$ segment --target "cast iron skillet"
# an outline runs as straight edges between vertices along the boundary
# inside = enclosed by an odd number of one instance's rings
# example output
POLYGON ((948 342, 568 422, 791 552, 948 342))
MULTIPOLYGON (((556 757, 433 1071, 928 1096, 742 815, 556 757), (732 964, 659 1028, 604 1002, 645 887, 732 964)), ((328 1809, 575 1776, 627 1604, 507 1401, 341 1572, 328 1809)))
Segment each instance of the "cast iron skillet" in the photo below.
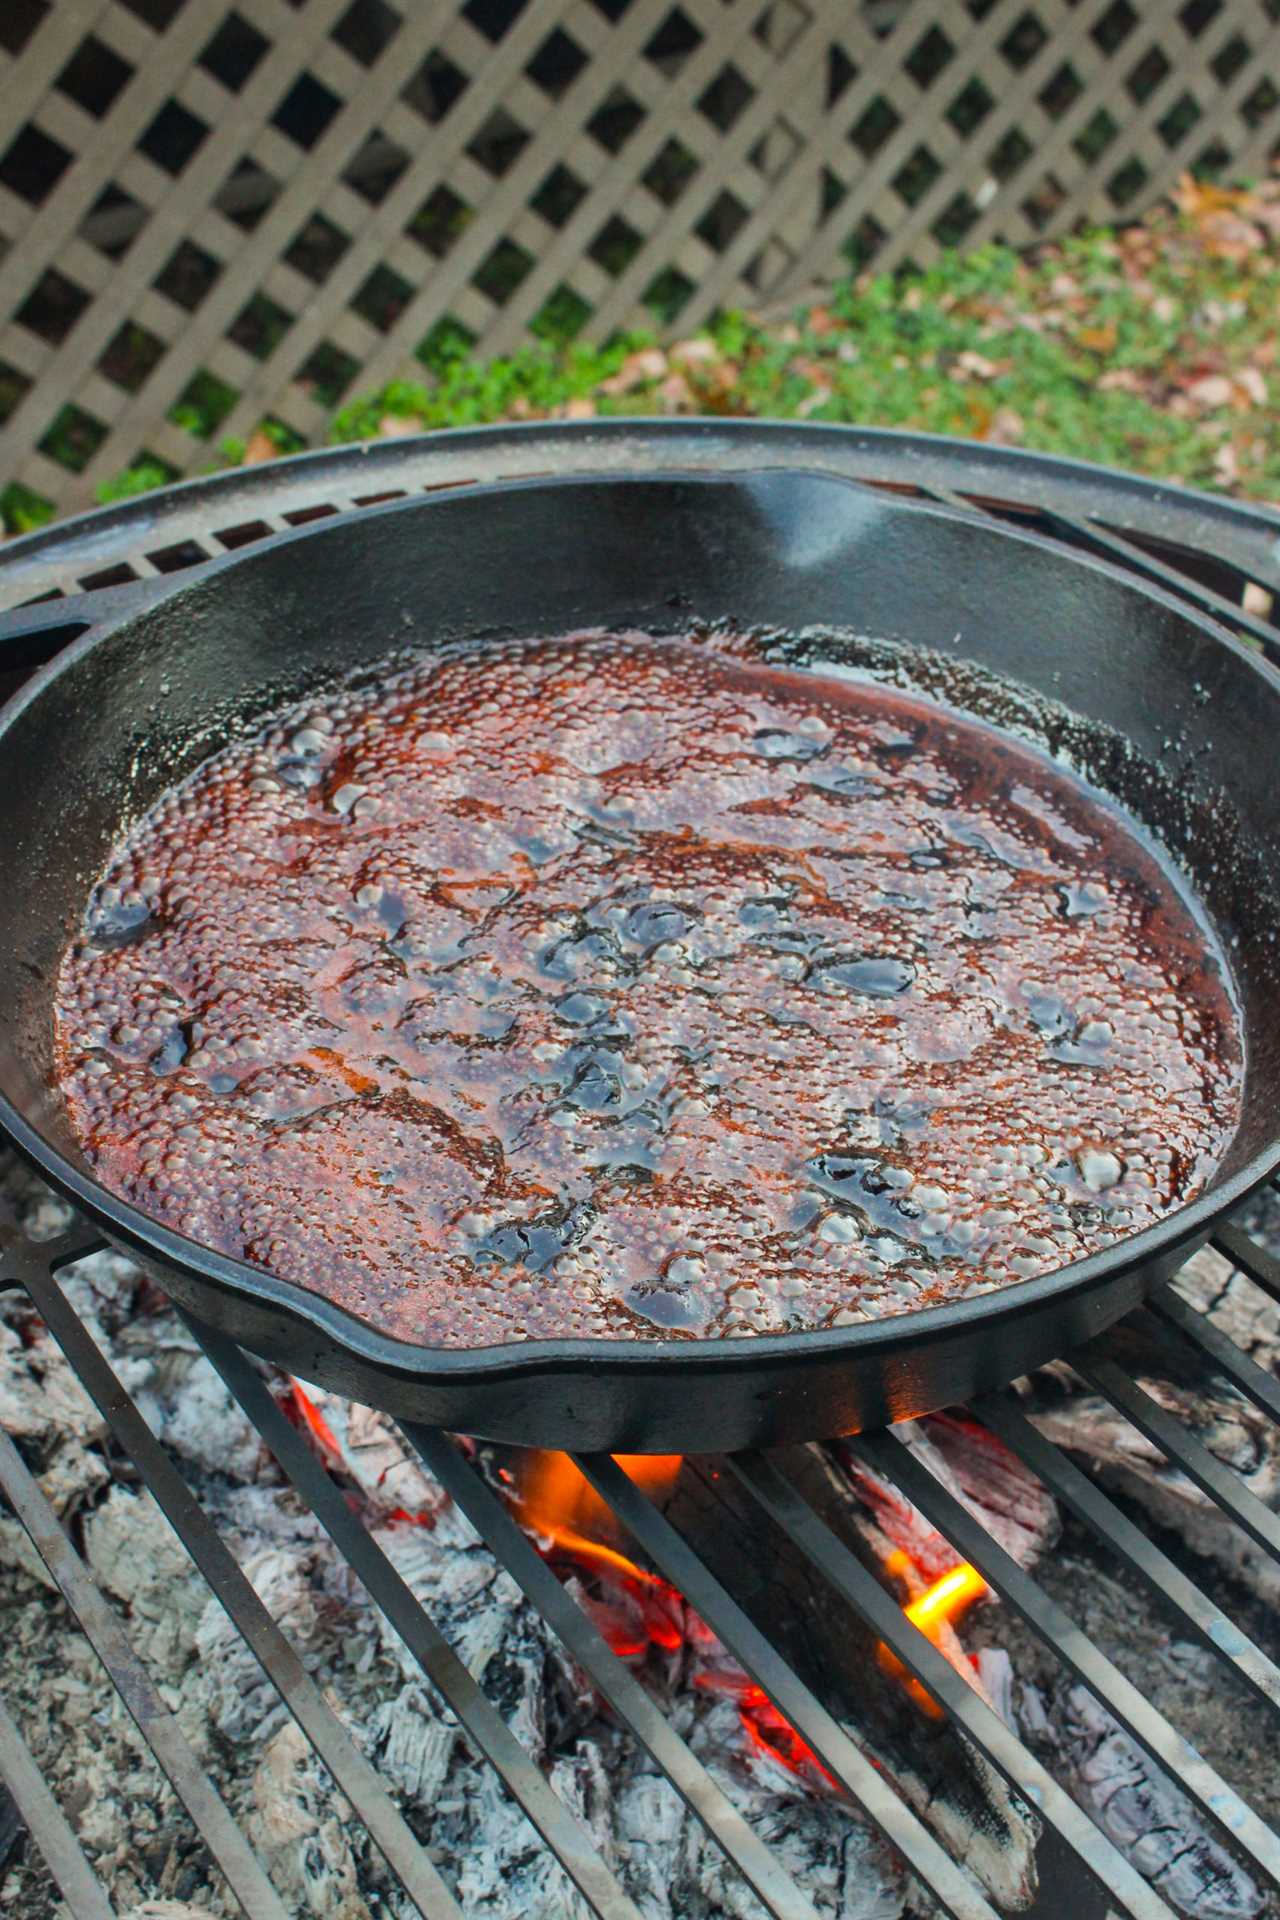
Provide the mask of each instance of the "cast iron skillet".
MULTIPOLYGON (((585 477, 513 483, 372 509, 275 539, 176 579, 147 582, 34 678, 0 715, 0 978, 0 1125, 35 1165, 198 1316, 304 1377, 397 1413, 498 1440, 557 1447, 696 1452, 825 1436, 916 1414, 993 1387, 1104 1329, 1207 1237, 1215 1220, 1279 1163, 1280 1040, 1273 1011, 1280 960, 1279 676, 1218 628, 1159 591, 1039 540, 870 492, 840 478, 791 470, 715 476, 585 477), (677 631, 696 617, 771 629, 780 660, 834 660, 900 678, 1026 733, 1088 768, 1179 857, 1234 961, 1249 1053, 1243 1124, 1209 1192, 1162 1223, 1087 1260, 999 1292, 875 1324, 781 1336, 676 1342, 562 1340, 446 1352, 400 1343, 300 1286, 205 1249, 149 1219, 93 1181, 51 1082, 51 989, 60 956, 121 827, 246 722, 398 647, 445 637, 554 634, 586 625, 677 631)), ((75 603, 27 612, 65 623, 75 603)))

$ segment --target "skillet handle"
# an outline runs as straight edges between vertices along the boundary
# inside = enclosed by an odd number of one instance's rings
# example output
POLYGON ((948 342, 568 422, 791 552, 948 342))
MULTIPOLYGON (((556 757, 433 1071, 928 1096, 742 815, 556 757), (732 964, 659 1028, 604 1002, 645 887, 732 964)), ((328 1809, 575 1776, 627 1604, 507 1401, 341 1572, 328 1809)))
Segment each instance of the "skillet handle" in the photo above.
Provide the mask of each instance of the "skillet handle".
POLYGON ((0 611, 0 696, 12 690, 17 680, 55 657, 65 646, 93 627, 136 614, 174 589, 173 577, 161 575, 0 611))

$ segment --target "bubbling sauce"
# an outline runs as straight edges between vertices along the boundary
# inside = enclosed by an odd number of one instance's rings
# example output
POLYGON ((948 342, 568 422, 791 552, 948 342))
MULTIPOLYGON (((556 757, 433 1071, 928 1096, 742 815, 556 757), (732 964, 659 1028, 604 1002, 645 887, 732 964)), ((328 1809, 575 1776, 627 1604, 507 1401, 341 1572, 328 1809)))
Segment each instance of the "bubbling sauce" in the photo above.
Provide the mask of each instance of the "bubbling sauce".
POLYGON ((763 665, 743 642, 583 633, 433 656, 281 717, 211 759, 155 805, 112 858, 61 970, 56 997, 58 1075, 78 1137, 102 1181, 147 1214, 207 1245, 287 1277, 413 1343, 471 1346, 549 1336, 693 1338, 828 1327, 905 1313, 1052 1270, 1145 1227, 1197 1193, 1221 1157, 1238 1118, 1243 1057, 1223 966, 1170 876, 1115 811, 1036 750, 944 708, 881 687, 763 665))

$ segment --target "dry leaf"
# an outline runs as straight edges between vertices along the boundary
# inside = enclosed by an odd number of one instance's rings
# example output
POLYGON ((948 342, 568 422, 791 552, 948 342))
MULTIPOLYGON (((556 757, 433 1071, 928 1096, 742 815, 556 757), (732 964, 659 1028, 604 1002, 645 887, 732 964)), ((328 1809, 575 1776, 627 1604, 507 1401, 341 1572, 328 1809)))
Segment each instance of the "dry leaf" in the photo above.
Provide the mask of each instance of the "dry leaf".
POLYGON ((1115 323, 1109 322, 1102 325, 1086 327, 1079 330, 1076 336, 1077 343, 1089 351, 1101 354, 1107 354, 1113 351, 1117 343, 1118 334, 1115 323))
POLYGON ((258 429, 248 438, 243 457, 243 464, 256 464, 280 457, 279 449, 269 435, 263 429, 258 429))
POLYGON ((1265 378, 1255 366, 1248 366, 1236 372, 1234 378, 1236 386, 1243 390, 1244 397, 1255 406, 1261 408, 1268 404, 1268 390, 1265 378))
POLYGON ((1206 412, 1233 404, 1236 396, 1232 381, 1224 374, 1208 374, 1186 385, 1184 390, 1188 399, 1195 405, 1206 412))
POLYGON ((1264 235, 1258 226, 1234 212, 1225 209, 1208 214, 1198 222, 1198 233, 1203 250, 1210 256, 1241 263, 1265 245, 1264 235))
MULTIPOLYGON (((824 306, 816 306, 809 311, 807 322, 810 332, 820 337, 838 331, 841 323, 832 313, 830 309, 824 306)), ((911 292, 919 293, 919 288, 910 290, 903 304, 909 306, 911 292)))
POLYGON ((990 444, 1009 446, 1020 445, 1025 431, 1025 423, 1021 415, 1013 408, 1004 406, 997 408, 985 436, 986 441, 990 444))
POLYGON ((1131 368, 1110 369, 1099 377, 1096 383, 1097 389, 1101 391, 1120 391, 1135 394, 1142 394, 1145 390, 1141 377, 1131 368))
POLYGON ((712 340, 704 338, 696 338, 677 343, 671 348, 669 356, 672 363, 687 367, 707 365, 720 360, 720 350, 712 340))
POLYGON ((415 437, 423 431, 421 422, 407 416, 386 415, 378 423, 378 437, 415 437))
POLYGON ((657 389, 657 398, 664 412, 696 411, 693 392, 683 374, 676 372, 668 376, 657 389))
POLYGON ((1214 456, 1213 465, 1216 478, 1223 486, 1229 486, 1238 482, 1241 477, 1239 464, 1234 446, 1228 442, 1218 449, 1214 456))
POLYGON ((614 396, 624 395, 642 386, 662 379, 668 369, 667 356, 658 348, 644 348, 629 354, 615 373, 600 384, 600 392, 614 396))
POLYGON ((570 420, 595 418, 597 411, 596 403, 587 396, 573 396, 558 411, 559 417, 570 420))
POLYGON ((992 379, 1008 371, 1011 365, 1010 361, 994 361, 970 349, 965 349, 956 356, 955 371, 984 380, 992 379))

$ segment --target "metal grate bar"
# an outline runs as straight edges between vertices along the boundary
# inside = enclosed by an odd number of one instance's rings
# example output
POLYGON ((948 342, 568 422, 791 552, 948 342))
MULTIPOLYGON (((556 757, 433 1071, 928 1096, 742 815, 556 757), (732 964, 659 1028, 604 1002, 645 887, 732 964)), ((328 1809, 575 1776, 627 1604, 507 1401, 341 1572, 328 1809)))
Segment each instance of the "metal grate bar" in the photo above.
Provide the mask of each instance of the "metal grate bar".
MULTIPOLYGON (((570 1456, 634 1538, 766 1694, 954 1920, 996 1920, 992 1908, 974 1882, 956 1866, 851 1739, 784 1661, 682 1537, 645 1497, 610 1456, 577 1454, 570 1456)), ((1169 1920, 1162 1905, 1150 1910, 1153 1920, 1169 1920)))
POLYGON ((202 1575, 425 1920, 462 1920, 459 1908, 369 1764, 361 1754, 158 1441, 43 1263, 32 1262, 24 1280, 42 1318, 120 1443, 136 1465, 148 1489, 202 1575))
POLYGON ((73 1920, 114 1920, 111 1905, 84 1855, 71 1828, 36 1765, 4 1703, 0 1699, 0 1774, 66 1903, 73 1920))
POLYGON ((7 1434, 0 1430, 0 1485, 102 1663, 148 1746, 191 1816, 248 1920, 287 1920, 286 1911, 257 1858, 183 1736, 121 1628, 116 1617, 72 1547, 53 1510, 7 1434))
POLYGON ((946 1710, 984 1756, 1042 1816, 1100 1884, 1136 1920, 1169 1915, 1167 1904, 1126 1861, 923 1632, 910 1621, 896 1601, 823 1522, 773 1464, 758 1453, 746 1453, 730 1459, 735 1472, 769 1516, 946 1710))
POLYGON ((640 1920, 637 1910, 605 1866, 585 1829, 561 1802, 385 1554, 352 1511, 309 1446, 287 1420, 252 1364, 231 1341, 179 1310, 181 1317, 288 1477, 420 1665, 426 1677, 458 1719, 483 1757, 493 1766, 600 1920, 640 1920))
POLYGON ((905 1439, 890 1431, 850 1442, 853 1451, 890 1477, 1068 1668, 1082 1681, 1120 1724, 1219 1829, 1228 1842, 1234 1841, 1273 1884, 1280 1887, 1280 1841, 1202 1756, 1161 1716, 1088 1636, 1000 1546, 957 1498, 910 1452, 905 1439))
POLYGON ((1240 1482, 1239 1477, 1223 1464, 1113 1362, 1097 1355, 1091 1346, 1071 1356, 1071 1364, 1080 1376, 1115 1405, 1169 1460, 1231 1516, 1263 1551, 1280 1561, 1280 1519, 1240 1482))
POLYGON ((1280 1670, 1102 1491, 1026 1418, 1009 1397, 991 1396, 972 1400, 969 1410, 991 1429, 1102 1542, 1126 1568, 1137 1575, 1211 1653, 1228 1661, 1256 1695, 1280 1708, 1280 1670))
POLYGON ((1280 1302, 1280 1260, 1269 1253, 1236 1227, 1226 1223, 1212 1236, 1212 1245, 1275 1301, 1280 1302))
POLYGON ((642 1742, 707 1831, 743 1874, 771 1915, 780 1920, 816 1920, 816 1910, 772 1856, 655 1705, 631 1671, 611 1649, 542 1558, 500 1499, 463 1457, 457 1445, 439 1431, 406 1422, 403 1431, 433 1476, 447 1491, 499 1561, 514 1578, 633 1735, 642 1742))
MULTIPOLYGON (((1130 572, 1164 586, 1199 609, 1249 634, 1272 659, 1280 658, 1280 634, 1274 626, 1187 573, 1162 560, 1091 518, 1077 517, 1047 503, 1035 501, 1032 508, 1056 530, 1130 572)), ((944 486, 922 482, 921 490, 929 497, 958 511, 990 518, 990 511, 983 501, 944 486)))
POLYGON ((1202 1313, 1193 1308, 1171 1286, 1164 1284, 1153 1290, 1146 1303, 1151 1313, 1194 1345, 1208 1362, 1262 1412, 1280 1423, 1280 1383, 1242 1351, 1202 1313))

